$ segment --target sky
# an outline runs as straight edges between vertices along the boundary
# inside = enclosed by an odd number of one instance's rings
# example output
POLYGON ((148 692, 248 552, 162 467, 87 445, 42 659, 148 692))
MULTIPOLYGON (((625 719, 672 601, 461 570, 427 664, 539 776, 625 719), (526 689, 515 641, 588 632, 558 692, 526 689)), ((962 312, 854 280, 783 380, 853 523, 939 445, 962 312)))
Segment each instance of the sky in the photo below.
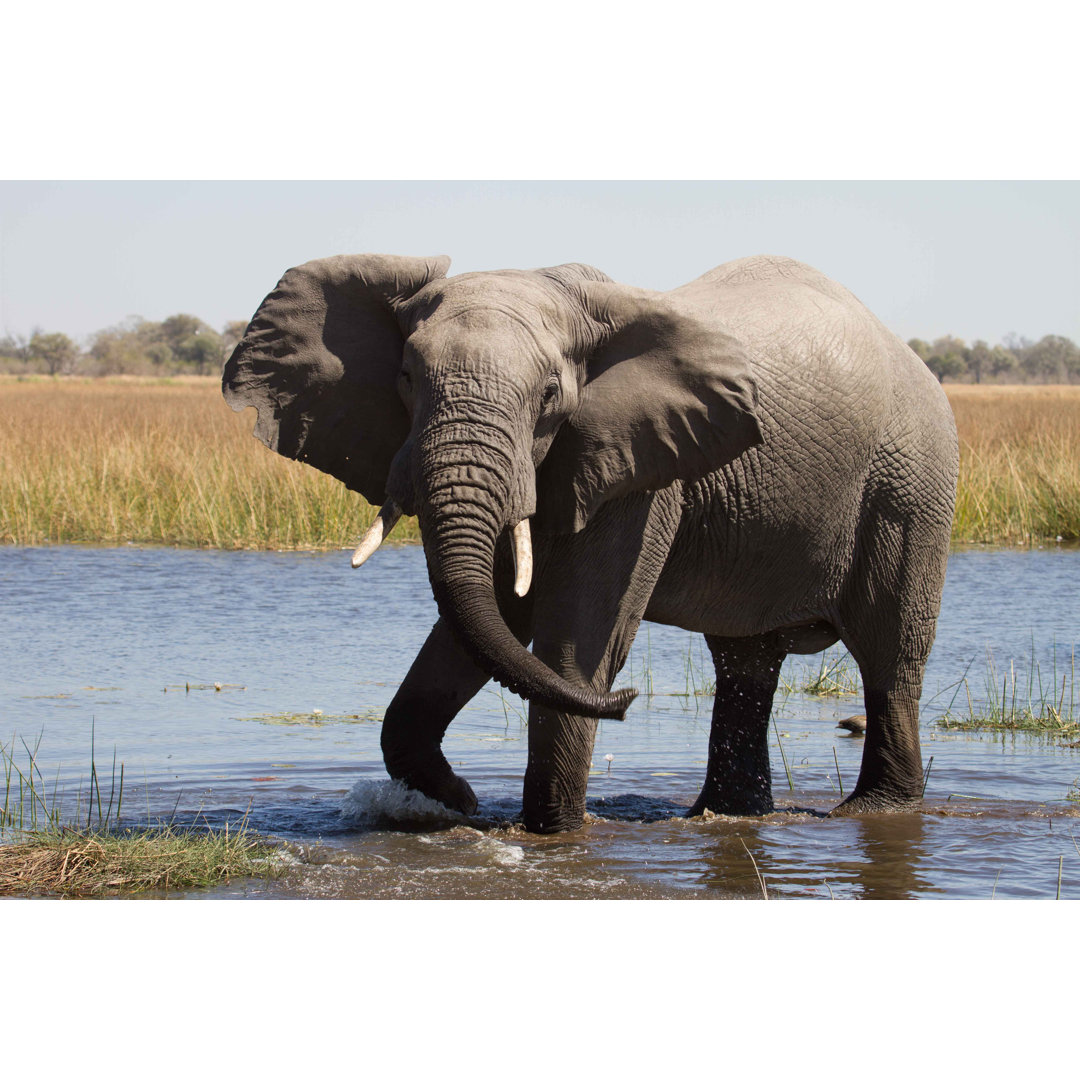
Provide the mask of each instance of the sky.
POLYGON ((286 268, 316 257, 359 252, 452 256, 451 273, 585 261, 624 283, 657 290, 671 289, 726 261, 753 254, 783 254, 811 264, 849 288, 901 338, 950 335, 996 343, 1011 331, 1035 339, 1053 332, 1080 342, 1080 183, 1073 181, 412 181, 72 181, 0 181, 0 333, 63 332, 84 343, 92 333, 135 315, 156 321, 179 312, 194 314, 219 330, 230 320, 247 320, 286 268))

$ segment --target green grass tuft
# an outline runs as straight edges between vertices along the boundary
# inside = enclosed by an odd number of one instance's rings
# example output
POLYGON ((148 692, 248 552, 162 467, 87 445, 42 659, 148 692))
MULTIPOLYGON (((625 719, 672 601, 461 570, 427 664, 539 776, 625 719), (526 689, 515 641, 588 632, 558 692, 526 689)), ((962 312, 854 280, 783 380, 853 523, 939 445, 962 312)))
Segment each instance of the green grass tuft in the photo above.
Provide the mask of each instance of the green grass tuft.
POLYGON ((1072 737, 1080 734, 1080 705, 1075 696, 1075 653, 1071 654, 1068 666, 1059 673, 1056 648, 1050 670, 1045 676, 1040 664, 1032 659, 1025 673, 1017 674, 1014 663, 1010 662, 1008 672, 999 675, 992 655, 988 655, 983 699, 977 703, 972 696, 970 684, 966 676, 961 683, 967 702, 967 712, 953 712, 951 705, 935 723, 938 727, 952 731, 1016 732, 1034 734, 1072 737))
POLYGON ((861 689, 858 668, 851 656, 845 652, 831 653, 827 651, 821 654, 816 668, 805 666, 790 676, 781 675, 780 686, 784 693, 823 697, 856 695, 861 689))
POLYGON ((236 877, 273 876, 279 867, 278 848, 248 831, 246 816, 236 827, 213 830, 173 825, 120 828, 119 822, 123 801, 123 766, 117 771, 114 753, 107 797, 92 752, 85 810, 81 788, 74 808, 67 804, 57 778, 50 790, 37 763, 39 740, 33 747, 13 737, 10 746, 0 744, 0 759, 5 791, 0 823, 0 895, 43 895, 88 896, 203 887, 236 877), (27 755, 24 769, 16 759, 18 741, 27 755))

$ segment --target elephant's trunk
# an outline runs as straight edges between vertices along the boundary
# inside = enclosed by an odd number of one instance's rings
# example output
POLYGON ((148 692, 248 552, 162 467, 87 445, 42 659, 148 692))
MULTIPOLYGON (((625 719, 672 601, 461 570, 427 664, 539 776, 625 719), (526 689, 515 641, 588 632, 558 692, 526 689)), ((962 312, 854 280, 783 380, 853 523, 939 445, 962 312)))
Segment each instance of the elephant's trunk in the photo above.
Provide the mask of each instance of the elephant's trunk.
POLYGON ((448 445, 446 441, 436 442, 429 430, 427 444, 433 449, 421 466, 418 495, 420 522, 434 596, 440 611, 475 662, 506 688, 532 701, 564 713, 620 720, 636 694, 631 689, 604 694, 571 685, 522 646, 501 617, 494 591, 493 578, 495 544, 505 524, 504 516, 509 494, 506 468, 478 462, 475 444, 448 445))

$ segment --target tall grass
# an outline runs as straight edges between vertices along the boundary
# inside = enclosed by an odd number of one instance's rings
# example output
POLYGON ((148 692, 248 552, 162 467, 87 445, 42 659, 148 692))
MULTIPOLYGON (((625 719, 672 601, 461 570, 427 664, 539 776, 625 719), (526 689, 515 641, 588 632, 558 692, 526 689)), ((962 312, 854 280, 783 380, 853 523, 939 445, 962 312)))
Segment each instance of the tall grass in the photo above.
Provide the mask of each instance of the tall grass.
MULTIPOLYGON (((226 548, 329 548, 354 544, 375 514, 362 498, 315 469, 272 453, 250 436, 254 413, 233 414, 222 400, 216 377, 163 379, 0 378, 0 542, 24 544, 87 542, 112 544, 130 542, 226 548)), ((947 386, 961 437, 961 472, 953 539, 958 541, 1027 542, 1043 538, 1080 539, 1080 387, 980 386, 947 386)), ((418 539, 415 519, 399 524, 394 537, 418 539)))
MULTIPOLYGON (((127 542, 230 548, 302 549, 350 546, 369 525, 376 512, 357 494, 313 468, 271 453, 250 435, 254 413, 235 414, 223 403, 217 379, 135 380, 41 379, 29 380, 0 379, 0 541, 21 544, 88 542, 112 544, 127 542)), ((399 523, 395 537, 416 538, 415 521, 399 523)))
POLYGON ((1040 539, 1080 540, 1080 386, 994 386, 959 385, 946 388, 957 422, 961 452, 960 475, 952 539, 973 542, 1030 542, 1040 539))

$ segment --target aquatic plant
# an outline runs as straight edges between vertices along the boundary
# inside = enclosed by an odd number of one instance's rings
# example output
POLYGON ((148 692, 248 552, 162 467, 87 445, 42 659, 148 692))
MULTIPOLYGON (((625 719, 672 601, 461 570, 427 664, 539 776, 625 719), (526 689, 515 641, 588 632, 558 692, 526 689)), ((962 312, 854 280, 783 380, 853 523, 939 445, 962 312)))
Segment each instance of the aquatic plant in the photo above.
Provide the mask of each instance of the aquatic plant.
POLYGON ((774 732, 781 755, 790 791, 794 791, 794 787, 792 775, 781 740, 780 734, 776 725, 775 719, 773 719, 772 724, 774 732))
POLYGON ((381 712, 370 709, 362 713, 325 713, 318 708, 306 713, 288 712, 260 714, 236 718, 242 722, 254 722, 275 726, 298 727, 310 727, 317 728, 331 725, 348 724, 360 724, 381 722, 383 717, 381 712))
POLYGON ((821 654, 816 667, 804 665, 797 670, 789 668, 787 674, 781 672, 780 687, 784 693, 824 697, 829 696, 845 696, 857 694, 860 690, 860 679, 857 665, 845 649, 837 652, 826 651, 821 654))
POLYGON ((1071 653, 1068 667, 1059 674, 1057 651, 1055 647, 1048 678, 1044 681, 1043 668, 1032 656, 1026 671, 1018 675, 1014 662, 1010 661, 1008 671, 999 676, 993 655, 988 651, 983 695, 979 700, 973 699, 970 683, 966 675, 961 681, 967 704, 967 713, 953 711, 956 695, 944 715, 933 722, 944 730, 1014 732, 1071 737, 1080 733, 1080 715, 1075 686, 1075 650, 1071 653))
POLYGON ((59 773, 50 790, 38 766, 39 738, 33 747, 13 736, 10 745, 0 744, 0 767, 3 771, 5 794, 0 823, 0 895, 56 894, 74 896, 126 893, 157 889, 184 889, 205 886, 235 877, 273 875, 278 865, 276 848, 249 831, 246 815, 237 826, 216 830, 168 823, 121 829, 119 822, 123 798, 123 764, 118 773, 114 754, 107 802, 103 793, 93 751, 84 821, 81 786, 73 809, 59 786, 59 773), (26 753, 25 771, 17 762, 17 741, 26 753))

